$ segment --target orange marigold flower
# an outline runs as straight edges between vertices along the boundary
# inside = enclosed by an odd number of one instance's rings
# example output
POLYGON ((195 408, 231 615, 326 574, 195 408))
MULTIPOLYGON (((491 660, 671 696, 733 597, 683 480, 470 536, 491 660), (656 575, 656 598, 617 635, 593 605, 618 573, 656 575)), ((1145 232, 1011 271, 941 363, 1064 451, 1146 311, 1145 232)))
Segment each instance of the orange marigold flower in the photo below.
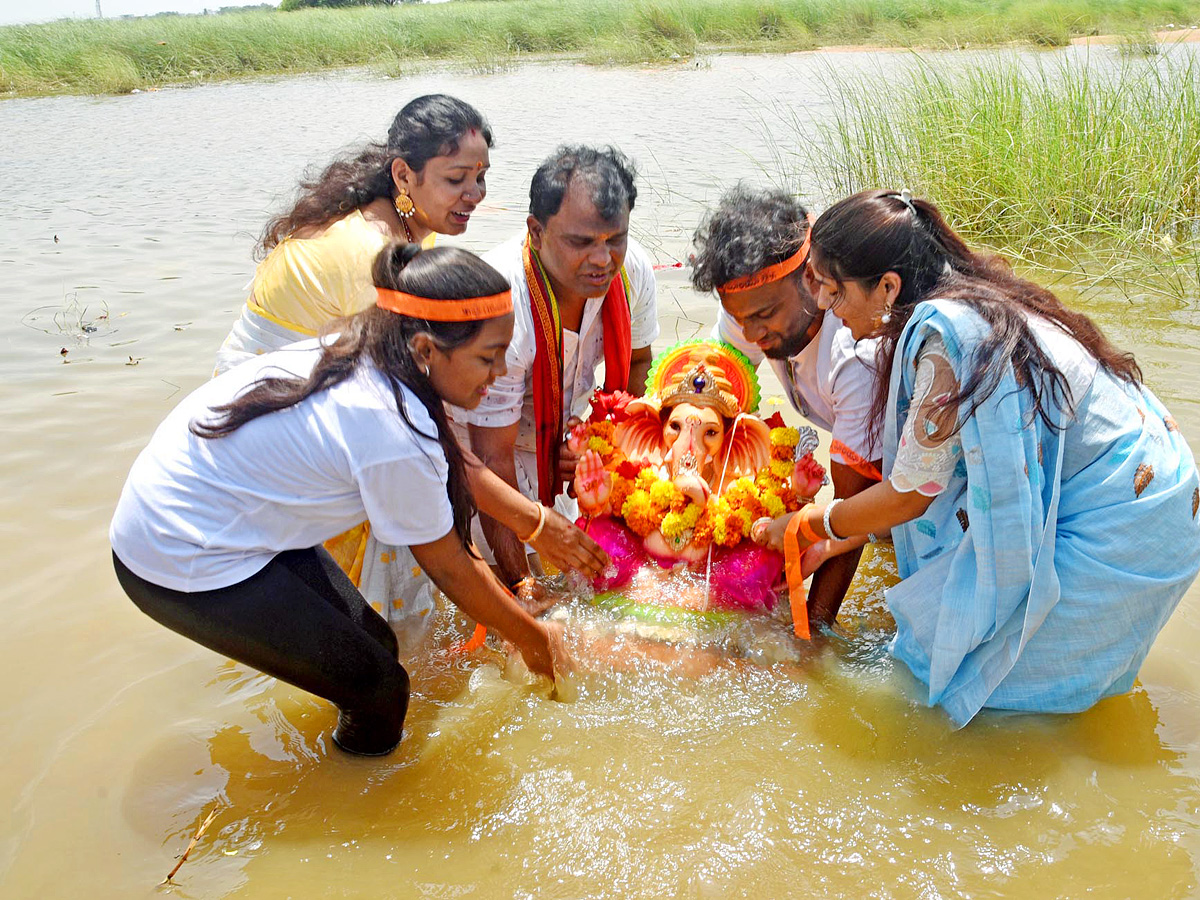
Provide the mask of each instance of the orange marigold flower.
POLYGON ((649 494, 643 490, 636 490, 625 500, 621 511, 627 525, 636 533, 643 538, 658 528, 662 520, 663 514, 655 510, 651 504, 649 494))
POLYGON ((785 445, 771 445, 770 456, 772 460, 776 460, 791 461, 794 453, 794 449, 785 445))

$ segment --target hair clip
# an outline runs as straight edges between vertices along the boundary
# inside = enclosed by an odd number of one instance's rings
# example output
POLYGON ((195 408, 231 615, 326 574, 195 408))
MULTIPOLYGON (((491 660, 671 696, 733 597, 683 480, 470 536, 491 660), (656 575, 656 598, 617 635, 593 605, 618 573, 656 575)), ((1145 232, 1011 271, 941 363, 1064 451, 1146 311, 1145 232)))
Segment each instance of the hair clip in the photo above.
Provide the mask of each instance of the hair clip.
POLYGON ((910 189, 904 188, 896 195, 914 216, 917 216, 917 211, 912 201, 912 193, 910 189))

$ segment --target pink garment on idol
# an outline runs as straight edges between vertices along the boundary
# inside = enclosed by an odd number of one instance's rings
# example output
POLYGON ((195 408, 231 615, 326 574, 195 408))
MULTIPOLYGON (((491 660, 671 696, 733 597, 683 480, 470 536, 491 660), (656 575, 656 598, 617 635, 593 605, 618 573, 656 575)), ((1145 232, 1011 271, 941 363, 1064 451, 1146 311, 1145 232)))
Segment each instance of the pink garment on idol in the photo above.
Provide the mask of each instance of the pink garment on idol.
POLYGON ((610 556, 611 564, 601 575, 592 580, 593 590, 600 591, 613 590, 628 584, 638 570, 650 561, 638 535, 622 523, 608 516, 601 516, 590 520, 581 517, 576 523, 610 556))
POLYGON ((779 583, 783 569, 783 559, 781 554, 756 545, 743 543, 734 548, 719 548, 714 552, 711 579, 712 594, 717 605, 724 608, 751 611, 771 611, 777 603, 777 593, 774 587, 779 583))
MULTIPOLYGON (((712 605, 716 608, 749 611, 769 611, 775 607, 777 600, 776 586, 780 580, 783 568, 783 555, 755 545, 742 544, 733 549, 718 548, 714 551, 711 575, 712 605)), ((646 551, 641 538, 624 524, 604 515, 589 521, 581 518, 578 523, 610 556, 613 564, 591 583, 596 591, 615 590, 627 585, 641 567, 656 562, 664 568, 671 568, 675 560, 654 558, 646 551)))

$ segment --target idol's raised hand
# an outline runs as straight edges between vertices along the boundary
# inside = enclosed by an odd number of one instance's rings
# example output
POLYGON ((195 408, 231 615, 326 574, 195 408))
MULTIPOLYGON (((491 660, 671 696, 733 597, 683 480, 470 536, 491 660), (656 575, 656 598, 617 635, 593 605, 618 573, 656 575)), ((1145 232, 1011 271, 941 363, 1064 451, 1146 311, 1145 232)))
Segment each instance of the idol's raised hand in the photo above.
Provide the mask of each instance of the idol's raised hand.
POLYGON ((612 476, 606 469, 600 456, 596 451, 588 449, 584 451, 575 467, 574 478, 575 493, 581 513, 590 518, 605 514, 608 510, 608 500, 611 492, 612 476))

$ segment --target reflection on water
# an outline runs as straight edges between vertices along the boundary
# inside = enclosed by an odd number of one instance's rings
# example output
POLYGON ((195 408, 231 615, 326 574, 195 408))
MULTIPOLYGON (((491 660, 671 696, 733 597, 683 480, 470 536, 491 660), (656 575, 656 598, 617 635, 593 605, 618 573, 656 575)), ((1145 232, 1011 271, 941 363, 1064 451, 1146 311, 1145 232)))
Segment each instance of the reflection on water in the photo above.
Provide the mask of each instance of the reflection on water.
MULTIPOLYGON (((885 552, 865 566, 834 632, 808 646, 791 642, 786 609, 714 637, 630 629, 584 602, 563 608, 582 670, 553 694, 493 650, 468 659, 449 651, 468 624, 444 610, 408 657, 415 693, 402 747, 382 762, 348 758, 330 748, 334 711, 325 703, 219 658, 146 620, 121 596, 107 565, 106 525, 126 470, 160 418, 207 375, 252 271, 251 238, 309 162, 382 132, 395 109, 416 93, 446 89, 486 110, 499 135, 488 199, 463 243, 483 250, 521 226, 528 178, 536 162, 560 140, 614 141, 638 160, 644 175, 633 227, 661 263, 683 259, 702 208, 738 178, 766 183, 772 147, 757 120, 768 99, 809 118, 827 111, 818 78, 827 57, 721 57, 701 69, 597 70, 553 65, 484 77, 443 75, 387 81, 349 75, 233 84, 104 99, 58 98, 0 103, 0 166, 0 269, 4 277, 0 394, 10 423, 0 443, 5 564, 0 662, 5 691, 0 793, 13 813, 0 835, 0 891, 5 896, 150 897, 210 808, 220 812, 167 893, 182 897, 969 897, 1006 896, 1190 897, 1196 893, 1200 684, 1192 660, 1198 636, 1194 588, 1148 657, 1138 689, 1073 717, 982 716, 960 733, 919 702, 915 683, 885 655, 891 624, 879 598, 892 573, 885 552)), ((1144 294, 1056 284, 1130 348, 1194 445, 1200 437, 1197 306, 1147 288, 1144 294)), ((669 268, 661 276, 662 346, 708 333, 715 307, 686 289, 686 272, 669 268)), ((893 59, 845 53, 834 62, 842 71, 893 59)), ((764 395, 781 393, 764 369, 764 395)))

